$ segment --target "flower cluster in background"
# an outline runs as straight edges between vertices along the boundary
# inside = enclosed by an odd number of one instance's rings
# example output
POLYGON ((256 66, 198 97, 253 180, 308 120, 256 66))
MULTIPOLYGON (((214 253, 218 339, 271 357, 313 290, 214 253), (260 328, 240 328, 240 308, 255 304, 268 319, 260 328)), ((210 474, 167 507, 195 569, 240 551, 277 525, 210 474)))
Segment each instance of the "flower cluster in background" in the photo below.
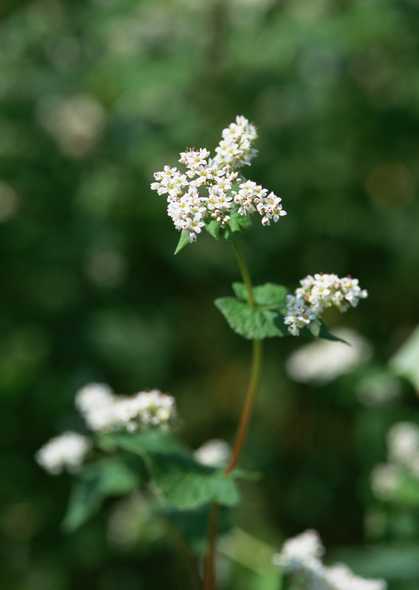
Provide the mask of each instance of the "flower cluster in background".
POLYGON ((369 359, 371 355, 371 347, 363 337, 347 327, 334 330, 334 335, 344 340, 351 346, 344 346, 339 342, 319 340, 301 347, 291 354, 286 363, 286 368, 289 375, 295 380, 302 383, 312 382, 322 384, 329 383, 340 376, 348 373, 369 359))
POLYGON ((392 499, 397 492, 401 489, 406 480, 416 480, 419 486, 419 427, 415 424, 408 422, 398 422, 390 430, 387 437, 388 457, 388 462, 376 466, 373 471, 371 477, 371 486, 374 493, 377 497, 387 500, 392 499))
POLYGON ((293 295, 288 295, 285 322, 290 333, 295 336, 299 335, 301 330, 320 319, 326 308, 335 307, 341 312, 345 312, 351 307, 356 307, 360 300, 367 297, 367 291, 360 288, 358 279, 347 277, 340 278, 334 274, 317 273, 313 276, 309 275, 300 281, 300 286, 293 295))
POLYGON ((71 472, 75 472, 79 469, 91 447, 91 443, 87 437, 75 432, 68 431, 52 439, 39 450, 36 454, 36 459, 39 465, 52 474, 58 474, 65 470, 71 472))
POLYGON ((316 531, 309 530, 285 542, 280 553, 276 554, 273 560, 275 565, 279 566, 284 572, 296 578, 299 584, 298 588, 302 590, 386 590, 386 583, 382 580, 365 579, 355 575, 346 565, 340 564, 328 567, 321 562, 324 554, 324 548, 316 531))
POLYGON ((218 439, 210 439, 194 452, 195 459, 201 464, 212 467, 222 467, 226 465, 231 453, 230 447, 224 440, 218 439))
POLYGON ((215 220, 222 228, 230 221, 232 214, 247 216, 257 212, 260 216, 263 225, 268 225, 272 222, 276 222, 287 213, 282 207, 281 198, 251 180, 246 180, 237 170, 244 165, 250 165, 252 159, 256 154, 253 144, 257 136, 255 127, 243 116, 237 116, 235 121, 222 131, 222 138, 212 158, 207 148, 193 149, 180 154, 179 162, 185 168, 182 172, 175 167, 165 166, 163 170, 155 173, 151 188, 160 195, 165 195, 167 199, 167 211, 177 230, 186 232, 190 241, 194 240, 208 222, 215 220))
POLYGON ((174 398, 157 390, 141 392, 129 397, 115 396, 111 389, 106 384, 91 384, 82 388, 76 395, 76 405, 83 416, 89 428, 94 431, 105 431, 123 429, 133 432, 139 428, 153 426, 166 427, 174 420, 176 411, 174 398))
MULTIPOLYGON (((175 398, 156 390, 140 392, 132 396, 116 396, 108 385, 95 383, 84 386, 76 395, 76 406, 84 418, 89 429, 95 432, 106 432, 116 430, 125 430, 131 433, 142 428, 158 427, 164 429, 168 428, 175 418, 176 414, 175 398)), ((92 445, 88 437, 74 432, 66 432, 52 439, 39 450, 36 455, 37 462, 47 471, 53 474, 58 474, 65 470, 73 472, 79 469, 92 445)))

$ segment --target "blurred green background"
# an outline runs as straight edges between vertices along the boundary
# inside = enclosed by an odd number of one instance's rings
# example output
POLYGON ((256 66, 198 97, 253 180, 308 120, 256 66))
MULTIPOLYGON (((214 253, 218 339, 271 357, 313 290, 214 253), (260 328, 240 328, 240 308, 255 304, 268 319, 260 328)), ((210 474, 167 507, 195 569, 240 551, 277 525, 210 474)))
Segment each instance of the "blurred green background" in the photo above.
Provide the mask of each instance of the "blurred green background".
MULTIPOLYGON (((281 195, 289 216, 271 228, 254 227, 246 237, 246 248, 255 282, 276 281, 294 287, 301 276, 318 271, 355 275, 371 295, 356 312, 331 320, 359 331, 374 348, 369 365, 322 386, 298 383, 284 370, 284 361, 301 344, 293 339, 268 342, 264 376, 255 417, 243 462, 263 472, 263 481, 244 485, 244 503, 234 516, 240 528, 277 548, 284 537, 317 527, 332 555, 347 556, 361 573, 388 576, 392 590, 413 590, 419 587, 419 509, 396 513, 390 527, 382 526, 384 512, 376 508, 368 484, 370 469, 385 457, 385 432, 396 419, 419 419, 418 401, 411 383, 389 375, 387 363, 419 322, 419 173, 419 5, 416 0, 52 0, 27 1, 3 0, 0 9, 0 196, 1 297, 0 384, 1 393, 0 586, 3 590, 35 590, 185 588, 173 543, 141 523, 128 543, 116 543, 109 531, 115 505, 70 537, 60 527, 68 496, 70 477, 50 478, 34 463, 33 454, 47 439, 63 430, 82 427, 72 404, 77 387, 91 381, 106 381, 119 393, 157 387, 176 396, 181 420, 181 434, 193 448, 214 437, 232 438, 247 375, 250 347, 232 333, 211 302, 227 293, 238 276, 229 245, 204 237, 177 257, 172 256, 178 237, 165 213, 164 201, 149 190, 152 174, 188 146, 215 146, 222 129, 238 114, 246 115, 259 128, 258 155, 250 176, 281 195), (397 379, 397 396, 382 403, 364 404, 356 392, 366 373, 385 388, 397 379), (373 556, 362 548, 371 543, 386 546, 373 556)), ((219 564, 226 588, 262 590, 262 583, 243 565, 226 559, 219 564)))

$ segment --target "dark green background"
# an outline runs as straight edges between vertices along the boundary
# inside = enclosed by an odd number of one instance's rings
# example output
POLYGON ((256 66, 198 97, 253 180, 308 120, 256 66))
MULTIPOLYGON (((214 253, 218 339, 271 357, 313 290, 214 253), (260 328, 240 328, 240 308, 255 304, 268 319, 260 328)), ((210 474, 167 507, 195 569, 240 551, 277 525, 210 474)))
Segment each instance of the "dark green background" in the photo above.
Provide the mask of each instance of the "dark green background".
MULTIPOLYGON (((247 375, 249 345, 230 332, 212 300, 229 293, 230 283, 238 277, 229 245, 204 236, 177 257, 172 256, 178 237, 165 213, 164 201, 148 189, 152 174, 188 146, 214 147, 222 130, 239 112, 258 125, 260 152, 250 176, 281 195, 289 215, 271 228, 254 227, 245 239, 254 281, 280 281, 294 287, 301 276, 318 271, 356 275, 371 296, 357 311, 335 321, 356 328, 374 344, 374 364, 381 368, 418 323, 419 216, 418 193, 419 132, 419 6, 415 0, 50 0, 6 2, 0 8, 0 272, 2 308, 0 350, 1 431, 0 549, 2 590, 35 590, 185 588, 176 565, 176 552, 171 542, 138 538, 138 546, 123 551, 108 541, 106 530, 110 509, 71 537, 60 530, 71 478, 50 478, 34 463, 33 454, 45 440, 64 429, 82 427, 72 405, 76 388, 92 380, 109 382, 118 393, 158 387, 177 396, 182 436, 194 447, 214 436, 231 439, 247 375), (93 109, 77 133, 50 129, 58 107, 79 97, 93 109), (89 144, 89 128, 96 112, 103 126, 89 144)), ((368 491, 368 470, 384 456, 384 429, 394 420, 419 414, 413 390, 404 382, 401 400, 389 408, 365 409, 354 395, 354 380, 348 377, 323 388, 296 385, 284 374, 284 360, 299 344, 296 340, 269 342, 263 383, 244 463, 263 472, 263 482, 244 486, 244 507, 235 514, 240 527, 275 546, 284 536, 317 527, 332 552, 355 546, 358 559, 367 540, 364 524, 372 500, 368 491)), ((383 563, 395 580, 393 588, 411 590, 419 585, 419 566, 401 567, 400 557, 383 563)), ((419 536, 414 514, 408 513, 407 533, 402 526, 391 542, 406 543, 415 550, 419 536)), ((230 588, 254 588, 245 570, 232 565, 230 588)))

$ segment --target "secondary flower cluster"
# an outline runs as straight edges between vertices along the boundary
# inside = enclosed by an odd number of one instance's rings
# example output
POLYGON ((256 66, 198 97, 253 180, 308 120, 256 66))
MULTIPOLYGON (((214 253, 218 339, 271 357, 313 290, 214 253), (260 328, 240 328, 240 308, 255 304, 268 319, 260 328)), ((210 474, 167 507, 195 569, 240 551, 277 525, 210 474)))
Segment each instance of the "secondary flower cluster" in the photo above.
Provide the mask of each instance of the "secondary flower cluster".
MULTIPOLYGON (((176 413, 175 402, 174 398, 157 390, 140 392, 131 397, 115 396, 109 386, 95 383, 83 387, 76 395, 76 405, 83 416, 90 430, 94 432, 106 432, 114 430, 125 430, 132 432, 142 428, 156 427, 167 428, 174 420, 176 413)), ((57 474, 66 469, 71 472, 78 471, 92 445, 88 437, 74 432, 66 432, 52 439, 41 448, 36 454, 36 460, 45 469, 52 474, 57 474)))
POLYGON ((195 459, 201 464, 212 467, 222 467, 226 465, 231 453, 231 448, 224 440, 218 439, 210 439, 194 452, 195 459))
POLYGON ((300 584, 298 587, 302 590, 386 590, 386 582, 382 580, 369 580, 356 576, 347 566, 340 564, 329 567, 323 565, 322 560, 324 548, 318 535, 315 531, 309 530, 287 541, 283 546, 281 552, 274 556, 274 564, 279 566, 284 572, 295 576, 300 584))
POLYGON ((286 363, 287 372, 294 380, 304 383, 314 382, 321 384, 329 383, 340 376, 350 372, 359 365, 369 359, 371 352, 371 348, 367 341, 359 334, 347 328, 334 329, 334 335, 346 341, 351 346, 342 346, 340 342, 324 340, 318 340, 304 345, 292 353, 286 363))
POLYGON ((289 295, 287 299, 287 309, 284 321, 292 335, 298 336, 300 331, 321 318, 324 310, 333 306, 343 313, 351 307, 356 307, 360 300, 367 297, 367 291, 360 288, 358 279, 347 277, 340 278, 334 274, 326 274, 318 273, 313 276, 309 275, 300 281, 300 286, 293 295, 289 295))
POLYGON ((141 392, 129 397, 115 396, 109 386, 102 384, 91 384, 82 388, 76 395, 76 405, 83 416, 89 428, 94 431, 107 431, 121 429, 125 429, 132 432, 139 428, 153 426, 166 427, 173 421, 176 412, 174 398, 157 390, 141 392))
POLYGON ((390 499, 401 485, 405 476, 418 480, 419 484, 419 427, 415 424, 408 422, 398 422, 390 430, 387 437, 387 442, 389 458, 388 462, 376 466, 372 473, 371 482, 372 488, 375 494, 384 499, 390 499))
POLYGON ((182 172, 175 167, 165 166, 163 170, 155 173, 151 188, 160 195, 165 195, 167 199, 167 211, 177 230, 186 232, 191 242, 195 239, 205 225, 213 219, 223 227, 230 221, 232 213, 247 216, 256 212, 260 215, 263 226, 278 221, 280 217, 286 215, 286 211, 282 208, 281 198, 251 180, 247 180, 239 174, 238 169, 245 165, 249 165, 256 154, 253 144, 257 136, 255 127, 243 116, 237 116, 235 121, 222 131, 222 138, 215 150, 215 156, 211 157, 210 153, 206 148, 192 149, 180 154, 179 163, 185 168, 182 172))
POLYGON ((71 472, 76 472, 82 463, 86 455, 91 448, 91 444, 88 438, 75 432, 68 431, 52 439, 39 450, 36 454, 36 460, 44 469, 52 474, 58 474, 66 469, 71 472))

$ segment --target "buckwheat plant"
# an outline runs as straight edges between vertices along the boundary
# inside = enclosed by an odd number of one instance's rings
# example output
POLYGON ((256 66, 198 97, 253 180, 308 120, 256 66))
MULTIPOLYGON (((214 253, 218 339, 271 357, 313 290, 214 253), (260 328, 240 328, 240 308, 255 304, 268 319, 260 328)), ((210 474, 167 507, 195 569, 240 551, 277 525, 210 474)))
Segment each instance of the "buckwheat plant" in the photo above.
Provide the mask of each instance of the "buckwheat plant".
MULTIPOLYGON (((340 340, 326 328, 323 318, 329 307, 346 313, 368 295, 355 278, 319 273, 303 278, 294 292, 282 285, 271 282, 254 287, 238 237, 256 220, 263 226, 285 223, 286 212, 280 196, 256 183, 246 173, 257 153, 254 146, 257 135, 255 127, 244 116, 237 116, 235 121, 223 130, 221 140, 213 153, 204 147, 182 151, 177 168, 167 165, 153 176, 152 190, 165 199, 168 214, 180 235, 175 255, 205 234, 231 245, 242 281, 232 283, 233 295, 216 299, 215 304, 235 333, 252 342, 252 356, 249 381, 232 447, 224 441, 210 440, 193 453, 176 438, 177 416, 174 398, 157 390, 141 392, 131 396, 116 395, 109 386, 102 384, 86 385, 76 395, 75 403, 90 435, 66 434, 48 444, 37 453, 37 461, 54 475, 67 468, 77 478, 64 524, 68 530, 74 530, 100 509, 103 500, 109 496, 122 496, 140 490, 152 503, 156 514, 166 519, 171 532, 176 524, 183 549, 191 518, 196 528, 198 520, 207 535, 204 551, 198 546, 199 555, 204 554, 203 567, 191 574, 194 580, 202 580, 204 590, 216 590, 215 560, 218 532, 226 512, 239 502, 238 480, 247 476, 238 466, 244 444, 261 375, 264 338, 300 337, 340 340)), ((338 590, 356 589, 383 590, 382 583, 363 585, 342 565, 327 572, 320 563, 321 544, 312 536, 302 539, 311 556, 304 575, 309 581, 304 588, 338 590), (317 581, 326 576, 327 580, 319 586, 317 581)), ((286 575, 291 563, 281 556, 275 561, 286 575)), ((289 543, 282 552, 286 557, 291 551, 289 543)))
POLYGON ((300 590, 386 590, 386 581, 377 579, 365 579, 355 575, 345 564, 338 564, 331 566, 325 566, 322 561, 325 551, 317 531, 309 530, 287 541, 283 545, 281 552, 274 555, 273 563, 281 569, 294 586, 300 590))

